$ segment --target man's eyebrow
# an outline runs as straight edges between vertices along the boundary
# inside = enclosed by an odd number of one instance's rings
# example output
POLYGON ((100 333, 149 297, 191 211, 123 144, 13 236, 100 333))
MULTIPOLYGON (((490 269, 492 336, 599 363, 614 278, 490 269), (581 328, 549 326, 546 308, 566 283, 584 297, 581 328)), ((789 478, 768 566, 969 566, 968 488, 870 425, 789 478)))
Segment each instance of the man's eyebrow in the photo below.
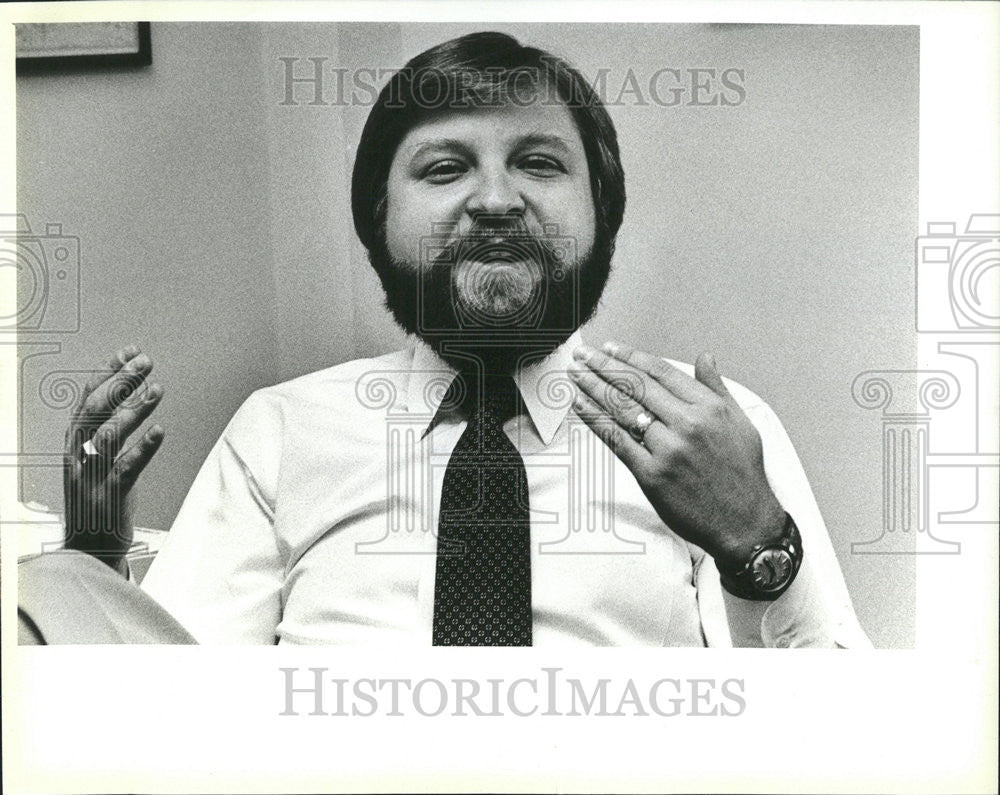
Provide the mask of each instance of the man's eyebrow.
POLYGON ((458 139, 450 138, 436 138, 421 142, 413 149, 409 156, 411 160, 415 159, 426 152, 449 151, 455 151, 468 152, 469 148, 467 144, 458 139))
MULTIPOLYGON (((559 150, 564 153, 569 153, 572 147, 563 136, 553 132, 533 132, 517 138, 513 142, 513 151, 520 151, 538 146, 546 146, 559 150)), ((460 139, 450 138, 436 138, 423 141, 417 144, 408 155, 411 161, 428 152, 455 151, 466 153, 471 151, 469 145, 460 139)))
POLYGON ((571 147, 564 137, 556 133, 539 132, 529 134, 517 139, 515 147, 517 150, 521 150, 538 146, 549 146, 567 153, 571 150, 571 147))

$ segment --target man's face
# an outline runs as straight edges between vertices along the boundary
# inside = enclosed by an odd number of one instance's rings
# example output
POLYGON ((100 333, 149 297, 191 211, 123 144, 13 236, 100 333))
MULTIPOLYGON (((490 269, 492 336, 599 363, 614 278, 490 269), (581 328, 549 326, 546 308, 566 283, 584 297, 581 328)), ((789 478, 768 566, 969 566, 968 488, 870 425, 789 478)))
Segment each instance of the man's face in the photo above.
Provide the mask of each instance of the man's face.
POLYGON ((506 340, 503 364, 508 367, 520 347, 548 353, 592 312, 596 297, 583 307, 578 282, 587 281, 598 297, 607 277, 610 253, 594 266, 595 214, 587 160, 581 138, 567 107, 557 104, 535 104, 525 107, 509 104, 498 107, 456 110, 434 116, 411 129, 397 149, 388 178, 384 234, 371 253, 374 261, 384 259, 393 284, 387 286, 388 305, 403 327, 431 342, 463 340, 490 327, 506 340), (427 329, 437 320, 448 326, 445 316, 458 319, 451 335, 436 335, 427 329), (479 327, 469 330, 462 318, 479 327), (566 332, 554 335, 552 325, 566 332))

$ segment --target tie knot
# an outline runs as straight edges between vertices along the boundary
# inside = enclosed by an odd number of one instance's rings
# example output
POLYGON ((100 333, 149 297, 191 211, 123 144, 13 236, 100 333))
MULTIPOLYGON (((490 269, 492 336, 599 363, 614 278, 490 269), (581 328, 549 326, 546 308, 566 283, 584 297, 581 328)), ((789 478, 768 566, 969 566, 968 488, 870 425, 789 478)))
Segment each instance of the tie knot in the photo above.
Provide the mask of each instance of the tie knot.
POLYGON ((449 397, 455 397, 464 392, 464 398, 461 402, 463 413, 470 419, 479 413, 488 414, 501 423, 520 413, 522 404, 520 394, 512 376, 508 375, 499 375, 475 373, 471 374, 458 374, 449 389, 449 397))

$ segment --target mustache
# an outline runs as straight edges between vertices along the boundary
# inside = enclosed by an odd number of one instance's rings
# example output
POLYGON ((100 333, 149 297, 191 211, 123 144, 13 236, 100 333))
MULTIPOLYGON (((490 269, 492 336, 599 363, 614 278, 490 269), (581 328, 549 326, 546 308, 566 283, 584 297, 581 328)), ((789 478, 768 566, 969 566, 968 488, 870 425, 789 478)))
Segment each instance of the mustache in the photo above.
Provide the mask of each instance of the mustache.
POLYGON ((556 253, 546 236, 533 233, 522 218, 515 216, 490 216, 477 219, 465 233, 449 241, 432 260, 433 265, 456 265, 464 261, 497 262, 533 261, 542 264, 556 260, 556 253))
POLYGON ((475 240, 486 239, 494 237, 533 237, 523 217, 511 215, 482 215, 476 217, 472 225, 462 237, 475 240))

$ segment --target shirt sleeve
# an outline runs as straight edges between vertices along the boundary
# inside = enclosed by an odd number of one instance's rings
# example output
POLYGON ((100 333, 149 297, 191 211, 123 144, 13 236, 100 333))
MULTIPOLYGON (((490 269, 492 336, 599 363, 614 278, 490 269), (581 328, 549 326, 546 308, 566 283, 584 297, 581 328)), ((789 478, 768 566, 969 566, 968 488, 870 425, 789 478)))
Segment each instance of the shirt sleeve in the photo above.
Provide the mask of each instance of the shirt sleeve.
POLYGON ((277 399, 255 392, 237 412, 201 468, 162 547, 142 583, 142 587, 185 626, 200 643, 274 643, 281 614, 281 590, 284 578, 285 559, 274 534, 274 509, 282 446, 282 415, 277 399))
POLYGON ((804 554, 802 567, 789 589, 773 602, 757 602, 732 596, 722 588, 714 562, 702 550, 695 560, 695 579, 704 634, 709 645, 728 646, 871 648, 871 644, 857 621, 826 527, 800 461, 782 424, 771 408, 758 400, 743 408, 761 435, 766 475, 774 494, 799 527, 804 554))

